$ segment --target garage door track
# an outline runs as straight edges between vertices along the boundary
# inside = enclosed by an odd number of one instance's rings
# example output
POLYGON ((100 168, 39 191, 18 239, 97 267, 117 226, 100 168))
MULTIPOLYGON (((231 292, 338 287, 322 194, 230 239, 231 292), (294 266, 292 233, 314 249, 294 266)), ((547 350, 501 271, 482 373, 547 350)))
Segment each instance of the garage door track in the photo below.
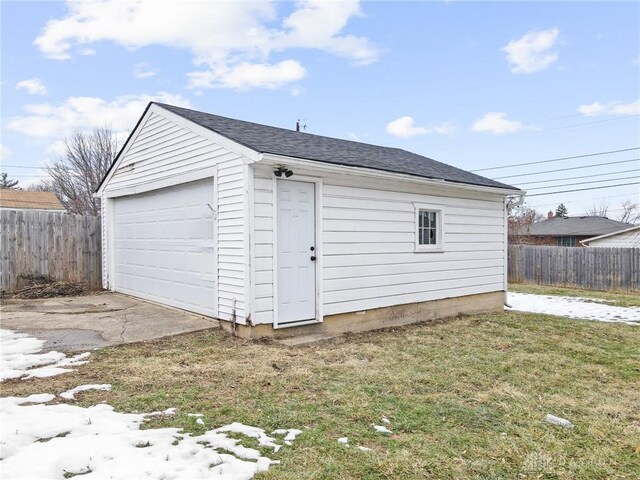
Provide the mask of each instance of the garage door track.
POLYGON ((111 293, 104 293, 95 295, 31 300, 5 300, 0 308, 1 327, 26 333, 46 341, 45 350, 55 350, 76 351, 148 340, 195 331, 219 327, 219 323, 214 319, 162 306, 121 294, 111 293))

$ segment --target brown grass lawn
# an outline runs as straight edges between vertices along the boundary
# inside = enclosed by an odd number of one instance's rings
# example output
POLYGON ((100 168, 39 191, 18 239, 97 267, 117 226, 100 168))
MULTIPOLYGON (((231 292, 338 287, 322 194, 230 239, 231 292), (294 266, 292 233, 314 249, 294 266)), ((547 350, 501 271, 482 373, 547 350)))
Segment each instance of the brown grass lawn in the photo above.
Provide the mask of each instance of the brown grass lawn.
POLYGON ((178 415, 152 421, 149 426, 179 426, 197 434, 206 430, 185 413, 203 413, 207 429, 237 421, 271 430, 275 428, 304 428, 292 447, 285 447, 277 454, 265 450, 266 456, 283 461, 258 479, 295 479, 544 478, 563 479, 640 478, 640 327, 615 324, 604 324, 513 312, 501 314, 462 317, 390 330, 347 336, 310 346, 289 348, 270 342, 249 342, 232 338, 216 330, 98 351, 91 362, 73 373, 49 379, 4 382, 2 396, 61 391, 85 383, 112 383, 113 392, 88 392, 78 395, 82 406, 106 401, 120 411, 146 412, 178 406, 178 415), (577 426, 572 431, 543 422, 547 412, 569 419, 577 426), (380 435, 370 427, 384 415, 389 416, 394 437, 380 435), (337 443, 337 437, 348 436, 351 449, 337 443), (360 452, 355 445, 371 447, 373 452, 360 452))

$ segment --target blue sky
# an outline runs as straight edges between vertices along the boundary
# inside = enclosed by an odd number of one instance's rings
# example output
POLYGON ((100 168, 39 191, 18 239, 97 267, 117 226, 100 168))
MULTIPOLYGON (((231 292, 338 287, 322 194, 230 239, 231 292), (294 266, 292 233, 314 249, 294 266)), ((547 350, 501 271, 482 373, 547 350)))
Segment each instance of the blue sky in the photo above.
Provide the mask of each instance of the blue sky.
MULTIPOLYGON (((41 167, 60 153, 61 140, 75 130, 108 124, 122 136, 133 126, 149 100, 154 99, 232 117, 291 129, 299 117, 312 133, 400 147, 469 170, 640 147, 640 5, 636 2, 321 2, 127 2, 106 0, 77 4, 61 2, 2 2, 2 169, 25 185, 37 179, 41 167)), ((484 171, 484 175, 523 187, 534 194, 640 181, 640 160, 640 149, 557 162, 484 171), (573 169, 541 175, 536 172, 567 168, 573 169)), ((530 197, 526 202, 544 213, 563 201, 574 216, 596 203, 608 203, 611 217, 615 217, 622 201, 640 202, 640 185, 530 197)))

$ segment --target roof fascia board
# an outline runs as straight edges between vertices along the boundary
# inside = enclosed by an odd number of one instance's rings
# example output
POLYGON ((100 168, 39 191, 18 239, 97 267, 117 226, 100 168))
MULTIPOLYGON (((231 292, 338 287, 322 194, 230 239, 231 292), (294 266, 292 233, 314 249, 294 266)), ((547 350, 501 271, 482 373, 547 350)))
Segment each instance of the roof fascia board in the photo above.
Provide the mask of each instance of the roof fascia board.
POLYGON ((151 108, 152 112, 162 116, 175 123, 191 131, 196 134, 208 139, 235 153, 248 159, 251 163, 259 161, 261 154, 254 150, 238 143, 218 133, 204 127, 171 111, 164 109, 161 105, 153 104, 151 108))
POLYGON ((636 225, 626 229, 616 231, 601 235, 586 239, 581 241, 581 243, 589 243, 589 242, 605 238, 624 233, 636 230, 636 229, 640 229, 640 225, 636 225))
POLYGON ((330 164, 329 163, 312 160, 307 160, 279 155, 264 153, 259 160, 269 164, 285 163, 288 165, 293 165, 342 174, 352 174, 372 178, 403 181, 426 185, 459 189, 462 190, 501 194, 506 196, 513 195, 525 195, 526 191, 515 189, 508 189, 460 183, 443 180, 430 179, 411 175, 384 171, 369 168, 330 164))

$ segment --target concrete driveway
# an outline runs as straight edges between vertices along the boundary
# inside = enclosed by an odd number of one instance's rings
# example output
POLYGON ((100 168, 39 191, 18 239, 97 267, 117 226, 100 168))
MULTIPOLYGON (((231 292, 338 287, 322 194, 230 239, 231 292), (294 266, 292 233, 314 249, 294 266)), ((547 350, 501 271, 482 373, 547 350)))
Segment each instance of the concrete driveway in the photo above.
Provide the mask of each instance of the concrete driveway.
POLYGON ((161 306, 125 295, 113 293, 103 293, 97 295, 30 300, 5 300, 0 307, 0 318, 2 328, 23 332, 46 341, 44 350, 55 350, 75 351, 148 340, 206 329, 219 327, 219 322, 211 318, 161 306))

